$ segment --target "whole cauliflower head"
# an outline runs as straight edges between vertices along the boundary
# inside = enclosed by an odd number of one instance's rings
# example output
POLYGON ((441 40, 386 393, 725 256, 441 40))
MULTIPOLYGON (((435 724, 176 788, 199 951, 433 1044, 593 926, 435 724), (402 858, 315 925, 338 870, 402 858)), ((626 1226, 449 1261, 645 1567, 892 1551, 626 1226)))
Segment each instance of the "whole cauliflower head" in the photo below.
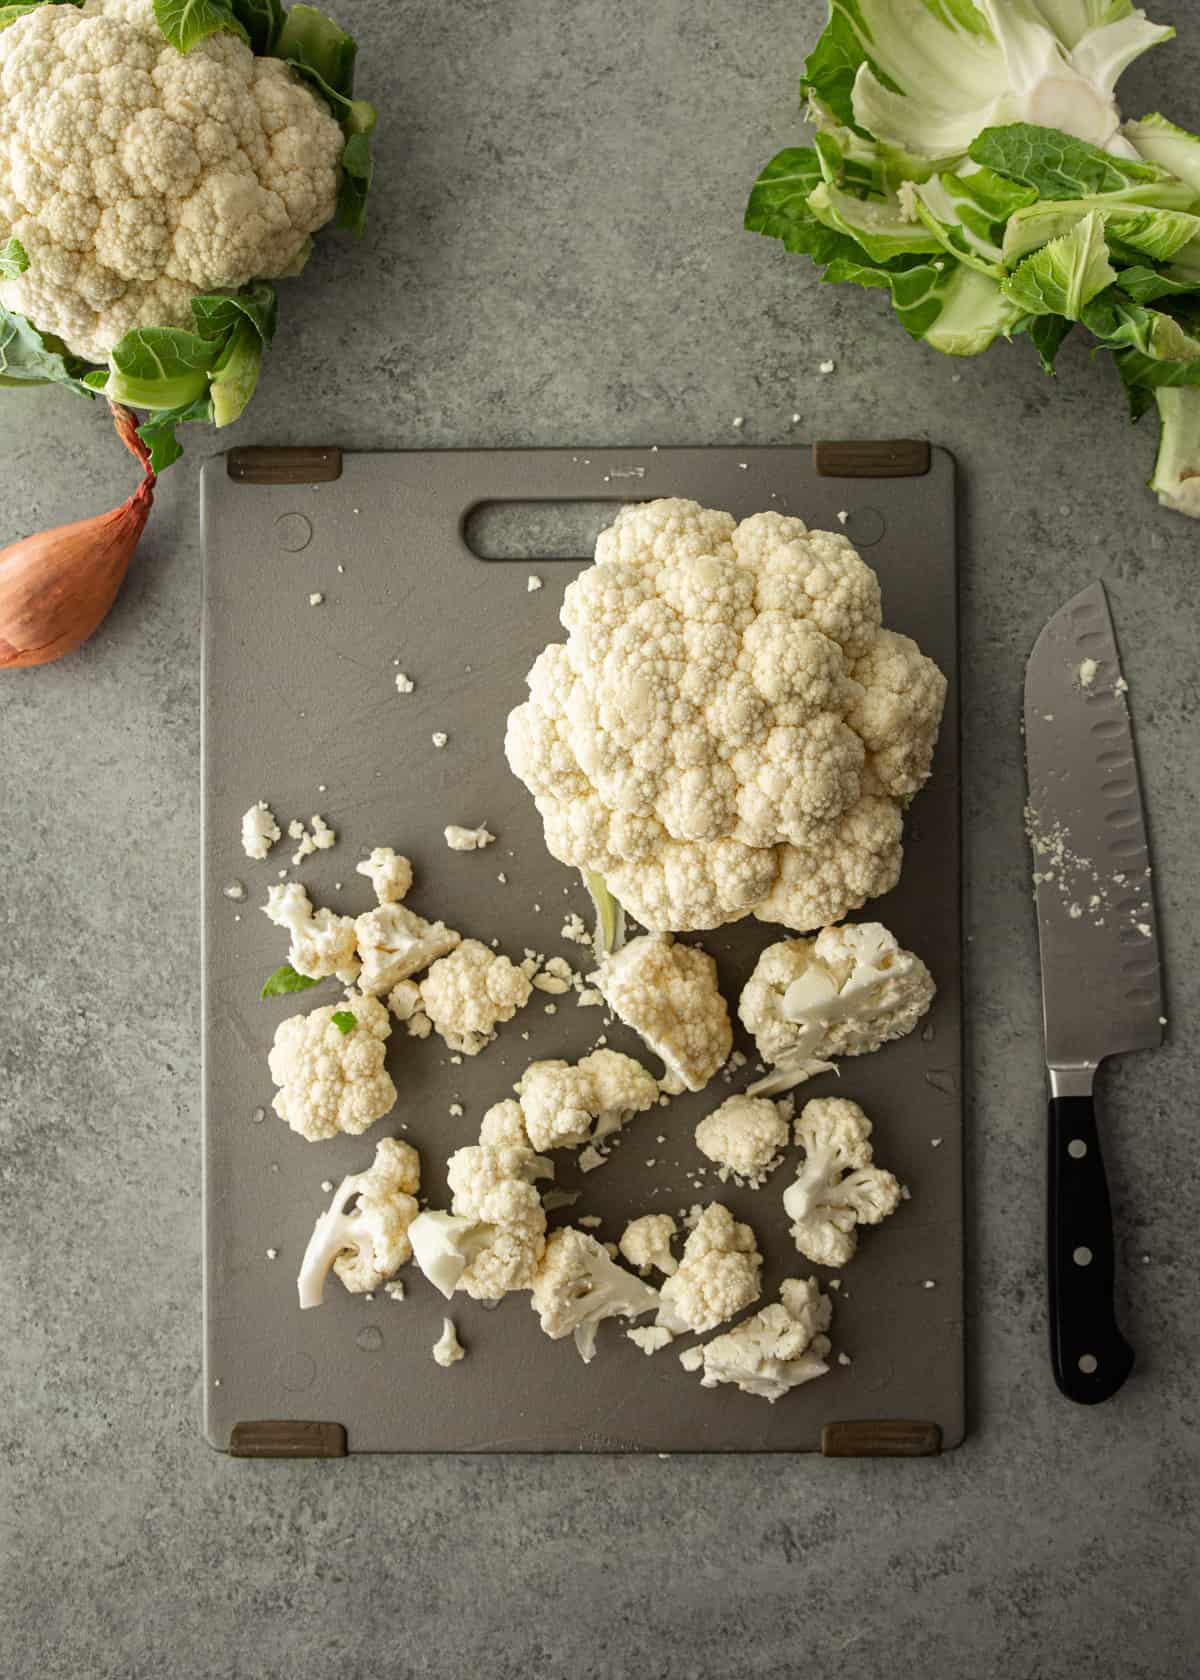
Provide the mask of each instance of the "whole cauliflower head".
POLYGON ((659 1093, 658 1081, 633 1058, 609 1049, 599 1049, 572 1065, 559 1059, 531 1063, 516 1086, 528 1139, 536 1150, 575 1147, 612 1137, 635 1115, 657 1104, 659 1093))
POLYGON ((743 1025, 753 1034, 759 1054, 777 1069, 750 1087, 754 1095, 786 1090, 833 1065, 829 1058, 865 1054, 910 1033, 932 1004, 937 989, 928 969, 916 954, 901 948, 893 935, 879 922, 840 925, 824 929, 816 938, 779 941, 764 950, 738 1001, 743 1025))
POLYGON ((676 943, 670 934, 636 937, 605 958, 595 980, 606 1002, 667 1066, 666 1088, 676 1091, 703 1089, 729 1056, 732 1045, 732 1031, 726 1004, 718 988, 715 959, 697 947, 676 943))
POLYGON ((508 763, 534 796, 550 852, 560 861, 602 877, 618 900, 651 931, 706 930, 751 914, 803 931, 831 922, 895 885, 901 866, 902 807, 928 776, 945 694, 945 678, 908 638, 882 629, 878 580, 843 535, 810 531, 800 519, 768 511, 745 520, 677 498, 625 507, 598 540, 594 564, 568 585, 560 614, 569 639, 545 647, 528 674, 529 699, 510 714, 506 742, 508 763))
POLYGON ((654 1310, 659 1304, 659 1293, 613 1261, 605 1248, 593 1236, 569 1225, 553 1232, 547 1241, 544 1255, 533 1280, 531 1304, 539 1316, 541 1330, 554 1340, 573 1333, 580 1356, 586 1364, 594 1357, 597 1326, 605 1318, 618 1315, 632 1319, 654 1310))
POLYGON ((274 1111, 295 1131, 312 1142, 342 1134, 360 1135, 394 1106, 397 1091, 383 1064, 391 1025, 387 1010, 376 998, 348 990, 343 1003, 324 1006, 286 1019, 278 1025, 268 1060, 271 1077, 279 1088, 273 1101, 274 1111), (355 1024, 345 1033, 332 1017, 344 1012, 355 1016, 355 1024))
POLYGON ((464 940, 450 954, 433 963, 421 984, 422 1009, 449 1048, 464 1055, 477 1056, 494 1038, 497 1024, 508 1021, 527 1003, 533 989, 528 977, 508 959, 475 939, 464 940))
POLYGON ((735 1221, 728 1208, 716 1201, 702 1211, 685 1243, 682 1261, 663 1286, 657 1323, 677 1335, 686 1331, 703 1332, 732 1317, 759 1298, 762 1258, 751 1226, 735 1221))
POLYGON ((619 1242, 619 1250, 623 1258, 645 1276, 653 1267, 668 1277, 678 1269, 678 1263, 671 1250, 671 1243, 677 1233, 676 1220, 668 1213, 655 1213, 640 1216, 627 1223, 619 1242))
POLYGON ((698 1123, 695 1133, 697 1149, 720 1168, 719 1176, 724 1180, 730 1175, 757 1188, 778 1166, 790 1139, 791 1106, 787 1099, 779 1103, 743 1094, 729 1097, 712 1113, 698 1123))
POLYGON ((345 983, 354 983, 360 972, 354 919, 337 913, 325 907, 315 910, 303 885, 298 880, 272 884, 268 889, 268 902, 262 909, 272 923, 287 930, 290 936, 288 961, 299 974, 318 980, 334 974, 345 983))
POLYGON ((41 5, 0 32, 0 230, 19 239, 30 257, 27 272, 0 285, 0 303, 62 339, 73 353, 99 363, 130 328, 147 326, 192 327, 192 295, 295 272, 311 236, 335 213, 342 130, 322 100, 280 60, 258 56, 231 34, 209 36, 183 55, 165 41, 155 21, 152 0, 86 0, 85 5, 41 5))
POLYGON ((795 1141, 805 1151, 805 1160, 783 1198, 785 1212, 792 1221, 791 1235, 799 1252, 817 1264, 844 1266, 856 1253, 859 1224, 878 1224, 898 1207, 904 1193, 895 1176, 873 1165, 871 1122, 857 1103, 843 1098, 824 1098, 807 1102, 795 1126, 795 1141))
POLYGON ((321 1305, 325 1280, 332 1266, 348 1291, 364 1294, 376 1288, 412 1257, 408 1231, 419 1210, 416 1196, 420 1182, 420 1160, 417 1151, 405 1141, 385 1137, 378 1143, 373 1163, 366 1171, 346 1177, 335 1191, 329 1209, 317 1221, 302 1262, 297 1284, 301 1309, 321 1305))
POLYGON ((700 1359, 688 1358, 688 1366, 703 1369, 702 1386, 711 1388, 727 1382, 741 1391, 773 1402, 793 1388, 826 1373, 831 1344, 827 1333, 833 1316, 830 1297, 821 1293, 816 1278, 784 1280, 779 1303, 770 1304, 734 1328, 689 1353, 701 1355, 700 1359))

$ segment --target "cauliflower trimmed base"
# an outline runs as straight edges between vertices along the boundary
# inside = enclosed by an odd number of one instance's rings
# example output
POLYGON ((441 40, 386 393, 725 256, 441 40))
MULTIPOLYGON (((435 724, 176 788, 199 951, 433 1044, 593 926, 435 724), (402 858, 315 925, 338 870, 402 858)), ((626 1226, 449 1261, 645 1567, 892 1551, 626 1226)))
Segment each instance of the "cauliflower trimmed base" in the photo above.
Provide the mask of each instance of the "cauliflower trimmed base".
POLYGON ((619 901, 650 931, 704 931, 750 915, 802 931, 830 923, 896 885, 902 862, 902 809, 928 776, 944 703, 946 679, 909 638, 882 628, 879 582, 842 533, 812 532, 800 519, 768 511, 742 521, 684 499, 666 499, 624 507, 596 544, 595 563, 567 586, 560 614, 568 640, 545 647, 528 674, 529 699, 509 715, 505 749, 510 766, 534 797, 552 856, 603 881, 619 901))
POLYGON ((421 983, 422 1010, 451 1050, 469 1056, 476 1056, 494 1039, 496 1026, 511 1019, 528 1001, 533 989, 528 977, 508 959, 475 939, 465 940, 447 956, 435 961, 421 983))
POLYGON ((778 1104, 766 1099, 747 1095, 734 1095, 698 1123, 694 1140, 701 1153, 718 1166, 720 1178, 724 1181, 731 1175, 738 1181, 757 1189, 779 1165, 790 1139, 791 1105, 786 1099, 778 1104))
POLYGON ((669 934, 637 937, 606 957, 594 979, 606 1002, 664 1063, 668 1074, 663 1087, 674 1092, 702 1090, 725 1062, 732 1047, 732 1031, 726 1004, 718 989, 716 963, 710 955, 697 947, 678 943, 669 934))
POLYGON ((661 1288, 661 1303, 656 1323, 675 1334, 708 1331, 754 1303, 759 1298, 762 1260, 753 1230, 747 1225, 736 1221, 726 1206, 714 1201, 699 1215, 686 1241, 682 1261, 661 1288))
POLYGON ((364 1172, 345 1177, 335 1192, 329 1208, 317 1221, 304 1255, 298 1278, 299 1305, 303 1310, 321 1305, 325 1282, 331 1267, 350 1293, 369 1293, 394 1275, 413 1255, 407 1231, 419 1212, 416 1196, 420 1182, 420 1160, 417 1151, 405 1141, 385 1137, 377 1144, 374 1162, 364 1172))
POLYGON ((286 1019, 278 1025, 268 1059, 269 1071, 279 1089, 273 1101, 274 1111, 296 1132, 310 1141, 324 1140, 340 1134, 359 1135, 392 1109, 397 1091, 383 1064, 391 1025, 387 1011, 376 998, 350 990, 346 992, 344 1003, 329 1005, 286 1019), (356 1024, 344 1033, 333 1016, 352 1013, 356 1024))
POLYGON ((805 1160, 783 1198, 784 1209, 792 1222, 791 1235, 799 1253, 816 1263, 831 1266, 844 1265, 856 1254, 859 1224, 878 1224, 898 1207, 904 1193, 897 1178, 873 1164, 870 1121, 857 1103, 842 1098, 823 1098, 807 1103, 795 1125, 795 1142, 805 1151, 805 1160))
POLYGON ((747 1320, 698 1349, 689 1349, 685 1370, 702 1369, 701 1385, 709 1388, 731 1383, 741 1391, 773 1402, 795 1387, 827 1373, 830 1342, 827 1334, 832 1318, 831 1298, 821 1293, 815 1277, 804 1281, 794 1278, 783 1281, 780 1302, 769 1305, 747 1320))

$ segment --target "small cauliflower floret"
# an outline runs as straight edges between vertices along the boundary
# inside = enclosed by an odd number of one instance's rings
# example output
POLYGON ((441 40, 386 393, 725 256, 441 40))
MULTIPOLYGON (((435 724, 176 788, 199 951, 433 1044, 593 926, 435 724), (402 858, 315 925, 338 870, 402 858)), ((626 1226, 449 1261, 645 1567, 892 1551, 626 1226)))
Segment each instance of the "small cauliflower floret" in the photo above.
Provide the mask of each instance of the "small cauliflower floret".
POLYGON ((754 1233, 748 1225, 736 1221, 725 1205, 714 1202, 703 1210, 688 1236, 680 1265, 663 1286, 657 1323, 678 1334, 688 1331, 705 1332, 749 1306, 759 1298, 762 1261, 754 1233))
POLYGON ((623 1258, 645 1276, 653 1267, 668 1277, 677 1270, 678 1263, 671 1251, 671 1243, 677 1233, 677 1226, 673 1217, 665 1212, 640 1216, 627 1223, 619 1242, 619 1249, 623 1258))
POLYGON ((777 1104, 767 1099, 734 1094, 696 1126, 695 1141, 699 1151, 719 1167, 722 1181, 731 1175, 757 1189, 778 1166, 790 1137, 791 1105, 786 1099, 777 1104))
POLYGON ((375 847, 367 858, 356 865, 356 872, 370 880, 379 905, 402 902, 412 885, 413 873, 410 860, 389 847, 375 847))
POLYGON ((758 1053, 776 1069, 749 1087, 750 1095, 771 1095, 788 1089, 833 1066, 829 1058, 865 1054, 910 1033, 932 1004, 937 988, 923 961, 900 947, 894 936, 878 922, 825 927, 815 939, 782 940, 764 950, 740 997, 739 1013, 744 1025, 754 1036, 758 1053))
POLYGON ((450 1049, 468 1056, 478 1055, 494 1038, 497 1024, 507 1021, 528 1002, 532 989, 529 979, 508 958, 493 951, 477 940, 464 940, 452 953, 433 963, 421 984, 422 1008, 450 1049))
POLYGON ((494 842, 495 838, 483 825, 473 829, 458 825, 447 825, 443 831, 445 842, 450 850, 464 852, 483 849, 494 842))
POLYGON ((448 1368, 465 1358, 466 1351, 458 1339, 456 1329, 452 1320, 448 1317, 443 1317, 443 1329, 440 1337, 431 1350, 435 1361, 441 1368, 448 1368))
POLYGON ((823 1098, 807 1103, 795 1125, 795 1142, 805 1150, 805 1160, 783 1198, 784 1210, 792 1222, 791 1235, 799 1252, 817 1264, 844 1266, 856 1253, 858 1224, 878 1224, 898 1207, 904 1192, 894 1175, 873 1165, 871 1123, 857 1103, 842 1098, 823 1098))
POLYGON ((634 1319, 659 1307, 659 1293, 615 1263, 604 1246, 582 1230, 568 1226, 554 1231, 547 1241, 544 1255, 533 1280, 532 1306, 539 1315, 541 1330, 554 1340, 573 1334, 580 1357, 587 1363, 594 1357, 597 1326, 603 1319, 617 1315, 634 1319))
POLYGON ((383 1064, 391 1025, 387 1012, 377 999, 348 989, 344 1003, 326 1006, 286 1019, 277 1027, 268 1060, 271 1075, 279 1089, 273 1101, 274 1110, 293 1130, 313 1142, 341 1134, 360 1135, 394 1106, 397 1091, 383 1064), (354 1015, 354 1025, 345 1033, 333 1017, 348 1014, 354 1015))
POLYGON ((594 980, 611 1008, 664 1061, 668 1077, 663 1086, 670 1090, 702 1090, 728 1057, 732 1046, 732 1032, 726 1004, 718 989, 716 965, 712 957, 697 947, 676 943, 670 935, 647 935, 632 940, 605 959, 594 980))
POLYGON ((249 807, 242 817, 241 830, 241 842, 244 853, 249 858, 260 861, 266 858, 273 844, 280 839, 281 833, 275 816, 264 801, 259 801, 249 807))
POLYGON ((418 1038, 428 1037, 432 1029, 432 1024, 421 1008, 420 986, 410 978, 398 982, 388 995, 387 1007, 394 1016, 405 1024, 408 1036, 418 1038))
POLYGON ((348 1291, 364 1294, 378 1287, 412 1257, 408 1229, 419 1211, 416 1197, 421 1176, 418 1152, 405 1141, 387 1138, 378 1143, 373 1164, 366 1171, 346 1177, 334 1194, 329 1209, 317 1220, 297 1277, 300 1308, 313 1308, 322 1304, 325 1281, 332 1266, 348 1291))
POLYGON ((690 1360, 685 1369, 703 1369, 702 1386, 712 1388, 724 1383, 734 1384, 740 1391, 775 1402, 791 1389, 826 1373, 830 1342, 827 1334, 832 1318, 832 1300, 820 1292, 816 1279, 792 1279, 783 1281, 780 1302, 769 1305, 733 1329, 715 1338, 700 1349, 687 1350, 702 1357, 690 1360))
POLYGON ((647 1356, 654 1354, 672 1343, 674 1338, 670 1331, 660 1326, 636 1326, 625 1332, 627 1338, 647 1356))
POLYGON ((400 903, 386 902, 356 918, 354 923, 357 948, 362 965, 359 986, 373 993, 390 992, 399 982, 419 973, 459 945, 461 936, 441 922, 430 923, 400 903))
POLYGON ((345 983, 352 983, 359 977, 360 966, 356 953, 355 921, 325 908, 314 910, 303 884, 293 881, 273 884, 268 890, 268 901, 262 910, 274 924, 286 929, 290 933, 289 962, 298 973, 310 979, 318 979, 334 975, 345 983))
POLYGON ((557 1059, 531 1063, 516 1086, 529 1140, 536 1149, 572 1148, 600 1142, 618 1132, 633 1116, 656 1105, 659 1093, 658 1082, 634 1059, 610 1049, 597 1050, 573 1065, 557 1059))

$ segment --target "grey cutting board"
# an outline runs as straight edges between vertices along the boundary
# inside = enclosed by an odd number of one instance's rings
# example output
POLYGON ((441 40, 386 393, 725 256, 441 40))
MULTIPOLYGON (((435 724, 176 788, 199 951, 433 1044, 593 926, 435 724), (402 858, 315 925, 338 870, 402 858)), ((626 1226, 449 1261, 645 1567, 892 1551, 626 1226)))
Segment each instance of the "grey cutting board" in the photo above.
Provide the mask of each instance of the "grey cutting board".
MULTIPOLYGON (((204 923, 205 1425, 213 1446, 248 1453, 435 1450, 784 1451, 819 1449, 825 1425, 907 1419, 896 1432, 826 1433, 825 1451, 921 1451, 963 1436, 959 823, 954 463, 941 449, 820 446, 823 475, 806 447, 346 454, 330 451, 239 451, 204 467, 204 923), (587 952, 558 937, 565 912, 590 910, 578 880, 546 854, 532 801, 502 759, 504 723, 537 650, 558 636, 561 593, 580 561, 480 561, 462 538, 468 510, 489 502, 625 501, 662 495, 688 496, 742 515, 772 506, 836 530, 838 512, 882 578, 887 623, 915 636, 951 678, 935 774, 914 808, 902 885, 868 908, 927 959, 941 987, 927 1030, 804 1087, 803 1097, 836 1092, 859 1099, 875 1121, 878 1158, 911 1188, 912 1198, 881 1229, 866 1232, 837 1297, 833 1343, 853 1361, 773 1405, 728 1389, 703 1390, 670 1350, 647 1358, 609 1322, 592 1365, 542 1336, 525 1294, 490 1310, 457 1297, 451 1310, 469 1357, 446 1372, 429 1357, 447 1305, 410 1266, 404 1303, 350 1296, 332 1279, 323 1308, 299 1312, 294 1275, 314 1220, 330 1199, 320 1185, 369 1164, 376 1138, 395 1131, 420 1147, 430 1202, 445 1206, 444 1163, 534 1057, 583 1055, 603 1029, 601 1013, 564 999, 551 1017, 539 995, 482 1056, 454 1067, 439 1039, 410 1041, 398 1026, 388 1049, 399 1105, 363 1137, 308 1144, 273 1115, 266 1053, 281 1018, 335 996, 332 982, 297 999, 259 1000, 261 982, 285 957, 283 937, 258 910, 293 849, 285 838, 263 864, 242 856, 239 817, 252 800, 266 798, 281 821, 322 813, 340 838, 298 871, 316 903, 358 914, 373 902, 355 863, 372 845, 391 844, 414 859, 413 906, 520 957, 526 946, 587 966, 587 952), (444 824, 487 822, 499 840, 482 854, 451 854, 441 839, 444 824), (397 668, 414 678, 415 693, 396 694, 397 668), (222 892, 235 880, 248 888, 241 904, 222 892)), ((721 1082, 636 1120, 604 1169, 582 1178, 562 1153, 558 1181, 584 1198, 552 1221, 599 1213, 602 1239, 616 1240, 627 1216, 719 1197, 756 1228, 765 1254, 764 1300, 775 1298, 783 1276, 819 1272, 791 1249, 781 1202, 788 1164, 759 1192, 688 1180, 703 1163, 691 1140, 695 1123, 732 1089, 721 1082)), ((748 921, 704 937, 732 1004, 760 949, 782 932, 748 921)), ((618 1024, 608 1041, 655 1063, 618 1024)))

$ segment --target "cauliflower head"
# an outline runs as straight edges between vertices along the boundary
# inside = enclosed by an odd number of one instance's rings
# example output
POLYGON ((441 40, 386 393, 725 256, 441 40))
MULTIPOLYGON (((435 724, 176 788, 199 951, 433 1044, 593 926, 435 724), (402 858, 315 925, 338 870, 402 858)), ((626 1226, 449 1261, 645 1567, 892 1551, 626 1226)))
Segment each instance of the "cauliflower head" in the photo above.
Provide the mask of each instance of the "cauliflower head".
POLYGON ((553 1232, 546 1243, 545 1252, 534 1278, 531 1304, 539 1316, 542 1331, 554 1340, 573 1334, 580 1357, 587 1363, 594 1357, 597 1326, 605 1318, 619 1315, 632 1319, 654 1310, 659 1306, 659 1293, 613 1261, 605 1248, 593 1236, 569 1225, 553 1232))
POLYGON ((274 1111, 295 1131, 310 1141, 326 1140, 339 1134, 360 1135, 394 1106, 397 1091, 383 1064, 391 1025, 387 1010, 376 998, 350 990, 342 1004, 329 1005, 286 1019, 277 1026, 268 1060, 271 1077, 279 1088, 273 1101, 274 1111), (333 1020, 334 1014, 353 1013, 356 1023, 347 1033, 333 1020))
POLYGON ((795 1126, 795 1141, 805 1151, 805 1160, 783 1198, 784 1210, 792 1222, 791 1235, 798 1251, 817 1264, 844 1266, 856 1253, 859 1224, 878 1224, 898 1207, 904 1193, 896 1177, 874 1165, 870 1121, 857 1103, 843 1098, 823 1098, 807 1102, 795 1126))
POLYGON ((478 1055, 494 1038, 496 1025, 509 1020, 527 1003, 533 989, 528 977, 508 959, 475 939, 463 940, 450 954, 435 961, 421 983, 422 1010, 451 1050, 470 1056, 478 1055))
POLYGON ((704 1332, 727 1320, 759 1298, 762 1258, 751 1226, 735 1221, 727 1207, 715 1201, 702 1211, 685 1243, 682 1261, 662 1287, 657 1324, 677 1335, 687 1331, 704 1332))
POLYGON ((779 1103, 747 1095, 734 1095, 725 1100, 714 1112, 700 1121, 695 1129, 695 1142, 700 1152, 717 1165, 722 1181, 732 1175, 756 1188, 777 1168, 790 1139, 791 1106, 787 1100, 779 1103))
POLYGON ((321 1305, 325 1281, 332 1267, 348 1291, 364 1294, 378 1287, 412 1257, 408 1231, 419 1210, 416 1196, 420 1182, 420 1160, 417 1151, 407 1142, 387 1137, 378 1143, 373 1164, 361 1173, 347 1176, 336 1189, 329 1208, 317 1221, 303 1259, 298 1279, 299 1302, 302 1310, 321 1305))
POLYGON ((30 257, 27 272, 0 285, 0 303, 58 337, 78 356, 99 363, 132 327, 192 327, 192 295, 296 272, 311 236, 335 214, 343 133, 323 101, 280 59, 255 56, 243 41, 226 32, 203 39, 184 56, 165 41, 156 23, 152 0, 85 0, 84 6, 41 4, 0 31, 0 228, 19 239, 30 257))
POLYGON ((360 973, 354 920, 324 907, 315 910, 303 885, 298 880, 271 884, 263 911, 274 924, 290 933, 289 962, 298 973, 312 979, 319 979, 334 975, 347 984, 354 982, 360 973))
POLYGON ((671 1244, 678 1231, 675 1219, 668 1213, 655 1213, 640 1216, 627 1223, 619 1242, 619 1250, 623 1258, 645 1276, 653 1267, 668 1277, 678 1269, 678 1263, 671 1250, 671 1244))
POLYGON ((615 1134, 634 1116, 657 1104, 659 1093, 658 1081, 633 1058, 609 1049, 599 1049, 572 1065, 559 1059, 530 1063, 516 1087, 528 1139, 535 1149, 571 1148, 598 1142, 615 1134))
POLYGON ((598 540, 594 564, 567 587, 561 613, 568 640, 545 647, 528 674, 529 699, 510 714, 505 745, 510 766, 533 794, 552 856, 604 880, 622 904, 652 932, 710 929, 751 914, 802 931, 833 921, 896 885, 902 863, 902 808, 927 778, 945 696, 945 678, 908 638, 882 629, 879 581, 843 535, 810 531, 800 519, 769 511, 744 520, 677 498, 625 507, 598 540))
POLYGON ((936 993, 936 985, 921 958, 901 948, 893 935, 881 923, 860 923, 824 928, 816 938, 779 941, 763 951, 739 999, 739 1016, 754 1037, 759 1054, 777 1069, 750 1087, 751 1094, 762 1095, 786 1090, 833 1066, 829 1058, 865 1054, 910 1033, 929 1008, 936 993))
POLYGON ((670 934, 636 937, 605 958, 595 980, 606 1002, 664 1063, 667 1071, 666 1088, 676 1091, 703 1089, 729 1056, 732 1045, 732 1031, 726 1004, 718 989, 716 963, 710 955, 697 947, 676 943, 670 934))
POLYGON ((828 1372, 826 1360, 831 1346, 827 1333, 832 1319, 832 1300, 821 1293, 816 1279, 792 1279, 783 1281, 780 1301, 767 1306, 732 1330, 714 1338, 701 1349, 702 1361, 688 1363, 703 1370, 701 1386, 712 1388, 724 1383, 734 1384, 740 1391, 775 1402, 791 1389, 828 1372))

